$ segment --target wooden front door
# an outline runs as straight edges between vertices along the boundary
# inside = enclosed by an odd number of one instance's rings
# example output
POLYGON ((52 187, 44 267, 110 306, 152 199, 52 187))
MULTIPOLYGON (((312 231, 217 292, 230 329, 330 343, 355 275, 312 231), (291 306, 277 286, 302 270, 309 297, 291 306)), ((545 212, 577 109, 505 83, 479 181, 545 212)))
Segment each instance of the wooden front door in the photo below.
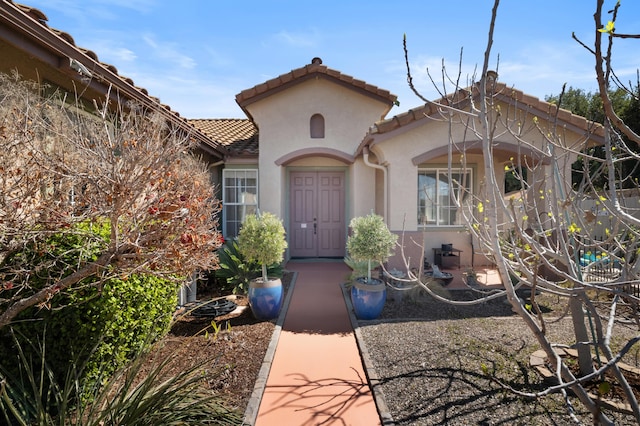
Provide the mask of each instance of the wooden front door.
POLYGON ((290 173, 290 209, 289 244, 291 257, 344 257, 346 240, 345 211, 345 172, 314 171, 310 172, 295 171, 290 173))

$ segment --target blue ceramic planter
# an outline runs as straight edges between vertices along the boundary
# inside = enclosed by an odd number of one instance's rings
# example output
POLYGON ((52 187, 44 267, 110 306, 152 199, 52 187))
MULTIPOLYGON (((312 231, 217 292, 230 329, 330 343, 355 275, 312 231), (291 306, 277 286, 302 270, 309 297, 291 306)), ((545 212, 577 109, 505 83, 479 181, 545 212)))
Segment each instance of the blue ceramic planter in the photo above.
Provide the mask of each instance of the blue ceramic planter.
POLYGON ((370 320, 378 318, 382 312, 386 299, 386 284, 382 281, 374 278, 371 283, 364 283, 359 279, 356 280, 351 288, 351 299, 355 314, 358 319, 365 320, 370 320))
POLYGON ((248 293, 249 304, 255 318, 261 320, 271 320, 277 318, 281 309, 283 300, 283 289, 281 279, 271 279, 265 283, 261 278, 250 281, 248 293))

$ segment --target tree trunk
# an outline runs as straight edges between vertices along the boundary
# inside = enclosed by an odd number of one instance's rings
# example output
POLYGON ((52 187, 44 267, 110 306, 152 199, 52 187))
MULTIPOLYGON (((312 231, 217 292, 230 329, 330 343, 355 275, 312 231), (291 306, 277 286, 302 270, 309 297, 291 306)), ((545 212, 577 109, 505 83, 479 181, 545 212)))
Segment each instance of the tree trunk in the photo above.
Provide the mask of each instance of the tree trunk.
POLYGON ((591 351, 591 345, 586 343, 590 341, 585 323, 584 314, 582 304, 578 296, 574 295, 569 300, 570 307, 573 324, 574 332, 576 339, 578 355, 578 361, 581 375, 586 375, 594 372, 591 351))

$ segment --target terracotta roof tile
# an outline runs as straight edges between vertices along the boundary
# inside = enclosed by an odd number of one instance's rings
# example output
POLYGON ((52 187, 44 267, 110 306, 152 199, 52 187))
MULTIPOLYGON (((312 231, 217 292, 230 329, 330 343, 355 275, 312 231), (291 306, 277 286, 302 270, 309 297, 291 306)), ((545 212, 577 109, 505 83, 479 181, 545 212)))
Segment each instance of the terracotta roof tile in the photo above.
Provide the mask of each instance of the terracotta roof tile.
POLYGON ((290 74, 285 74, 280 76, 279 79, 282 84, 284 84, 289 82, 293 80, 294 78, 293 74, 289 73, 290 74))
POLYGON ((66 32, 47 26, 48 18, 43 12, 36 8, 27 5, 16 3, 12 0, 0 0, 0 7, 4 8, 6 3, 9 10, 14 10, 25 15, 36 23, 43 27, 45 31, 56 37, 59 42, 55 42, 56 48, 66 56, 76 56, 76 60, 92 60, 95 64, 84 64, 93 71, 97 68, 101 68, 105 71, 97 71, 96 74, 101 78, 108 77, 110 82, 116 81, 120 80, 121 87, 126 88, 129 98, 148 104, 157 104, 163 111, 171 111, 166 115, 170 120, 187 129, 188 132, 196 131, 194 137, 217 151, 217 146, 203 134, 196 129, 176 112, 171 110, 169 106, 161 103, 158 97, 149 96, 148 91, 135 85, 132 79, 118 74, 117 68, 113 65, 100 62, 97 54, 90 50, 77 46, 72 36, 66 32), (77 55, 73 53, 77 51, 77 55))
MULTIPOLYGON (((102 66, 118 76, 122 80, 136 89, 146 94, 146 90, 135 86, 132 79, 118 74, 117 69, 114 65, 109 64, 99 61, 98 55, 93 51, 76 45, 72 36, 68 33, 58 29, 50 27, 47 23, 48 22, 48 18, 43 12, 36 8, 23 4, 15 3, 11 0, 3 0, 11 4, 35 20, 54 34, 102 66)), ((162 106, 166 109, 168 106, 162 106)))
MULTIPOLYGON (((32 7, 17 3, 14 3, 16 7, 33 18, 33 19, 46 26, 46 22, 48 19, 44 13, 37 9, 32 7)), ((11 0, 7 0, 8 2, 13 3, 11 0)))
MULTIPOLYGON (((114 65, 101 62, 101 65, 108 69, 115 74, 118 74, 118 70, 117 69, 114 65)), ((138 90, 140 90, 139 86, 138 88, 137 86, 138 90)))
POLYGON ((69 43, 75 46, 75 42, 73 38, 69 33, 62 31, 56 29, 50 28, 50 30, 69 43))
POLYGON ((313 76, 318 76, 337 81, 348 86, 353 86, 354 90, 358 90, 387 104, 391 107, 397 99, 397 96, 392 94, 388 91, 354 78, 354 77, 326 67, 319 58, 313 58, 312 63, 296 69, 248 89, 242 91, 236 97, 236 101, 242 108, 264 97, 276 92, 284 89, 291 85, 304 80, 313 76))
MULTIPOLYGON (((378 133, 386 133, 415 121, 421 120, 438 112, 438 108, 435 104, 455 105, 460 106, 464 102, 468 102, 470 89, 476 97, 478 93, 478 86, 470 88, 461 89, 448 98, 435 101, 437 103, 430 103, 425 104, 425 105, 377 122, 372 127, 369 134, 378 133)), ((530 95, 501 83, 496 83, 496 87, 495 92, 498 99, 505 102, 517 102, 520 107, 526 107, 540 112, 540 114, 553 116, 557 110, 557 106, 530 95)), ((597 125, 595 127, 592 122, 581 116, 576 115, 567 110, 561 109, 558 112, 558 119, 579 129, 592 132, 599 136, 602 136, 602 127, 597 125)))
POLYGON ((192 119, 188 122, 205 134, 214 141, 228 149, 231 154, 238 155, 243 155, 258 156, 258 131, 253 122, 247 119, 192 119))

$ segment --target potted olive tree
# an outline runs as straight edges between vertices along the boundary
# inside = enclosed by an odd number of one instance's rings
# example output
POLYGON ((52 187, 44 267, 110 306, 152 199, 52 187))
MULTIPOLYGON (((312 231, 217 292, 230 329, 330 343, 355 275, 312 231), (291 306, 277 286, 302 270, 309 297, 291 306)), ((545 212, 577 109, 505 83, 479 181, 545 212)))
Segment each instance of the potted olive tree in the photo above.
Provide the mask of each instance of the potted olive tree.
POLYGON ((380 264, 386 261, 393 253, 393 249, 397 240, 397 235, 390 232, 381 216, 372 213, 366 216, 356 217, 350 221, 351 234, 348 238, 346 247, 349 255, 354 261, 367 261, 367 276, 357 278, 351 288, 351 298, 356 316, 360 319, 375 319, 381 314, 386 298, 386 284, 378 278, 372 278, 372 264, 380 264))
POLYGON ((262 272, 261 276, 250 281, 248 293, 249 304, 255 317, 262 320, 269 320, 277 318, 282 305, 283 297, 282 281, 278 278, 268 278, 267 269, 269 265, 282 262, 284 252, 287 247, 284 228, 280 219, 272 213, 265 212, 261 214, 247 216, 241 227, 238 237, 238 249, 249 262, 258 262, 261 266, 262 272))

